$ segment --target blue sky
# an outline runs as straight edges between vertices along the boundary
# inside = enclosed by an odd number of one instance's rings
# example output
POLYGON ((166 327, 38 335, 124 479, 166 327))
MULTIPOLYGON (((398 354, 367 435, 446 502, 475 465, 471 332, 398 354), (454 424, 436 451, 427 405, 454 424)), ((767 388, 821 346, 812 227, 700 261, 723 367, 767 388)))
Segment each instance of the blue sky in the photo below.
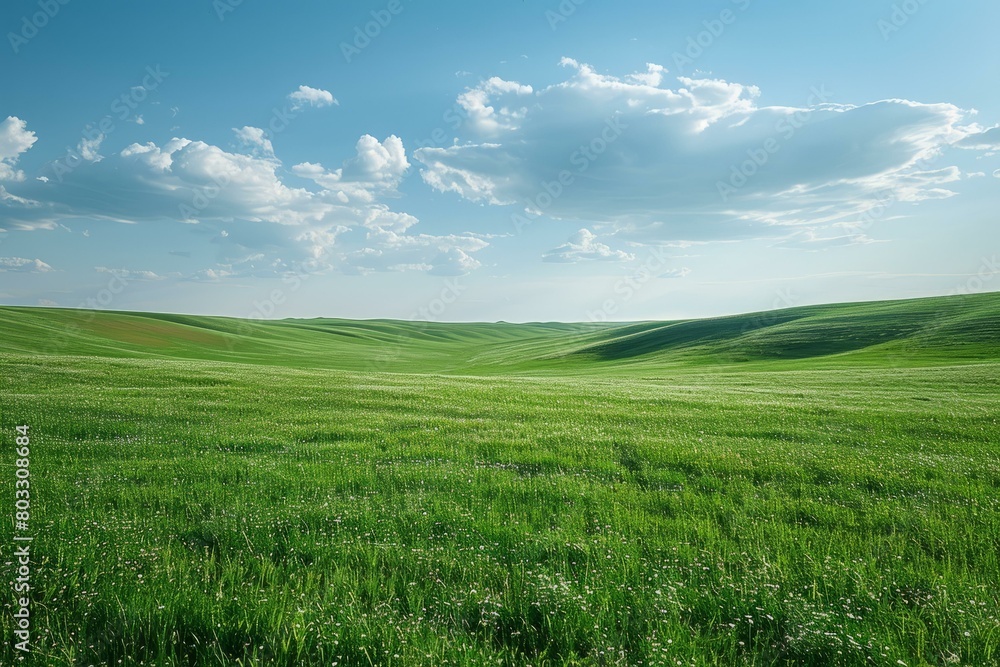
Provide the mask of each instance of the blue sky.
POLYGON ((1000 9, 996 2, 849 0, 838 3, 788 3, 760 0, 604 3, 593 0, 474 2, 261 3, 248 0, 125 3, 39 0, 3 4, 0 19, 0 303, 220 314, 242 317, 378 317, 492 321, 672 319, 827 302, 911 297, 999 289, 1000 101, 1000 51, 993 47, 1000 9))

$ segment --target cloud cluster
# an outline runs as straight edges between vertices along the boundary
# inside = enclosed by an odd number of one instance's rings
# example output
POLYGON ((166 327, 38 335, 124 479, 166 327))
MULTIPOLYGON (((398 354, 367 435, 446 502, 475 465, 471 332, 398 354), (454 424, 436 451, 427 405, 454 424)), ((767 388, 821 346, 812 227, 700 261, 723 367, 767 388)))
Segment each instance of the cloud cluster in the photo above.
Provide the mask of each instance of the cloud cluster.
POLYGON ((597 241, 597 235, 585 228, 580 230, 564 244, 547 252, 543 256, 543 261, 558 263, 574 263, 584 261, 626 261, 635 259, 635 255, 619 250, 614 250, 606 244, 597 241))
POLYGON ((24 181, 24 173, 16 168, 20 155, 27 151, 37 140, 35 133, 26 129, 27 125, 25 121, 13 116, 8 116, 0 125, 0 180, 15 181, 24 181))
MULTIPOLYGON (((463 274, 480 266, 472 255, 488 245, 484 237, 468 234, 438 236, 412 232, 420 222, 412 215, 392 210, 381 200, 398 196, 397 187, 411 166, 401 139, 392 135, 381 141, 367 134, 358 139, 354 154, 330 171, 318 163, 298 163, 287 175, 264 130, 248 126, 233 129, 245 152, 235 152, 201 141, 177 137, 163 143, 134 143, 106 158, 86 162, 68 173, 23 183, 16 196, 0 186, 0 201, 5 219, 17 229, 52 228, 75 216, 134 224, 179 221, 217 230, 212 241, 218 264, 195 275, 195 279, 218 280, 236 276, 269 276, 290 272, 339 270, 352 273, 376 271, 421 271, 445 275, 463 274), (307 186, 290 184, 296 177, 307 181, 307 186)), ((34 135, 25 131, 23 122, 15 119, 4 125, 5 165, 11 169, 18 156, 34 142, 34 135)), ((155 273, 97 267, 99 271, 138 280, 160 280, 155 273)), ((24 270, 27 264, 14 265, 12 258, 6 268, 24 270)))
POLYGON ((620 77, 600 73, 590 66, 565 57, 561 64, 572 72, 566 80, 538 90, 520 83, 491 79, 458 97, 473 122, 465 124, 463 141, 446 148, 424 147, 414 152, 423 180, 432 187, 474 202, 516 206, 523 213, 609 225, 633 242, 661 243, 676 240, 709 240, 788 235, 790 226, 828 227, 851 222, 891 190, 896 200, 915 202, 954 195, 948 185, 957 179, 957 168, 928 169, 926 165, 952 145, 984 146, 996 140, 991 130, 974 139, 969 113, 951 104, 923 104, 894 98, 861 105, 835 104, 835 95, 821 87, 803 92, 801 105, 760 107, 757 87, 717 79, 677 77, 673 86, 666 85, 666 68, 650 63, 643 72, 620 77))
POLYGON ((53 271, 52 267, 39 259, 30 259, 18 257, 0 257, 0 272, 8 271, 12 272, 33 273, 43 273, 53 271))

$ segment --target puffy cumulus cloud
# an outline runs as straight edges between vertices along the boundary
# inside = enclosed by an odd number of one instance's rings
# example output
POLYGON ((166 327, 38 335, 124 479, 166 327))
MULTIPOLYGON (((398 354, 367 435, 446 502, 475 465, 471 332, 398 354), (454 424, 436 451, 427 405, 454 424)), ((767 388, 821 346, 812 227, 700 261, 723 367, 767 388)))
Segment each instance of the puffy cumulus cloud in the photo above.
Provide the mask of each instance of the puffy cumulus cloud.
POLYGON ((52 267, 39 259, 30 259, 18 257, 0 257, 0 272, 8 271, 12 272, 35 273, 43 273, 53 271, 52 267))
POLYGON ((498 77, 493 77, 468 90, 458 96, 457 102, 464 111, 469 123, 480 132, 492 133, 502 129, 515 129, 520 121, 525 115, 528 109, 518 100, 533 93, 532 87, 511 81, 506 81, 498 77))
POLYGON ((134 182, 118 183, 121 188, 131 188, 137 192, 138 206, 127 214, 105 216, 124 221, 169 217, 190 221, 236 218, 254 222, 269 222, 292 225, 323 221, 333 212, 337 205, 322 194, 285 185, 276 173, 281 163, 272 158, 229 152, 205 142, 174 138, 160 147, 152 143, 130 145, 121 152, 120 157, 134 175, 134 182))
POLYGON ((243 146, 248 147, 253 151, 258 151, 267 156, 273 156, 274 152, 272 143, 263 129, 250 126, 245 126, 242 128, 233 128, 233 131, 239 141, 243 146))
POLYGON ((13 116, 8 116, 0 125, 0 180, 19 181, 24 180, 24 173, 16 168, 20 155, 27 151, 37 140, 35 132, 27 130, 26 121, 13 116))
POLYGON ((357 155, 343 162, 340 168, 330 171, 318 163, 300 163, 291 169, 296 175, 314 182, 325 189, 336 193, 338 200, 344 203, 353 200, 372 202, 376 196, 395 189, 400 182, 410 166, 402 140, 393 134, 381 142, 374 137, 366 134, 359 139, 355 148, 357 155))
POLYGON ((295 111, 301 109, 306 106, 318 107, 325 107, 339 103, 330 92, 322 89, 314 88, 300 84, 299 88, 288 95, 288 99, 292 102, 292 110, 295 111))
POLYGON ((585 261, 626 261, 634 259, 635 255, 619 250, 614 250, 607 245, 598 241, 596 235, 588 229, 581 229, 564 244, 543 254, 543 260, 547 262, 564 263, 573 263, 585 261))
MULTIPOLYGON (((82 217, 134 224, 176 222, 200 225, 199 229, 212 234, 210 243, 215 253, 215 265, 194 275, 193 279, 206 280, 330 271, 396 271, 415 270, 452 275, 479 267, 472 255, 488 245, 484 237, 465 234, 438 236, 413 232, 419 224, 417 217, 391 209, 380 199, 398 196, 397 188, 410 166, 403 142, 394 135, 380 141, 366 134, 358 140, 355 151, 333 172, 319 164, 305 163, 293 167, 294 174, 311 182, 306 188, 286 183, 286 174, 264 131, 250 126, 234 130, 249 152, 231 151, 200 141, 177 137, 162 143, 135 143, 99 161, 84 163, 57 179, 21 183, 15 195, 0 186, 0 217, 20 229, 55 227, 65 219, 82 217)), ((130 271, 135 279, 154 280, 153 276, 130 271)))
MULTIPOLYGON (((516 206, 515 216, 545 216, 607 224, 636 243, 656 244, 674 240, 726 240, 789 235, 789 226, 824 227, 855 219, 892 190, 896 201, 914 202, 951 196, 958 171, 950 167, 930 170, 926 164, 979 129, 967 124, 971 113, 950 104, 928 104, 892 99, 857 105, 834 103, 834 94, 820 87, 804 93, 797 106, 760 106, 757 87, 711 78, 678 77, 668 84, 665 69, 655 64, 638 73, 620 77, 600 73, 588 65, 566 57, 560 63, 571 72, 563 81, 531 92, 522 107, 503 106, 497 101, 511 96, 510 84, 480 85, 475 99, 480 121, 464 124, 460 143, 453 146, 420 148, 414 153, 423 180, 436 190, 453 193, 473 202, 516 206), (513 110, 503 116, 496 108, 513 110)), ((461 97, 469 109, 468 92, 461 97)))

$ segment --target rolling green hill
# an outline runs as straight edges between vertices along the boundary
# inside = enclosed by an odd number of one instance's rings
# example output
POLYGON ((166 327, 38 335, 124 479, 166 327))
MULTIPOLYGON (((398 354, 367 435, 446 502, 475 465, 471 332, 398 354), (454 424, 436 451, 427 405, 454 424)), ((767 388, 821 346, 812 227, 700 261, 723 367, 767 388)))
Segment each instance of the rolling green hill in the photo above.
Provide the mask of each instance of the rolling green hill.
POLYGON ((808 365, 924 366, 987 361, 1000 357, 1000 293, 870 303, 821 305, 700 320, 628 324, 492 323, 447 323, 324 319, 264 321, 162 314, 11 307, 0 308, 1 350, 6 352, 136 358, 198 359, 307 368, 455 374, 622 372, 652 373, 667 368, 756 364, 769 368, 808 365))
MULTIPOLYGON (((229 318, 0 307, 0 488, 11 529, 16 493, 31 492, 19 532, 30 532, 32 658, 23 665, 206 667, 341 665, 597 667, 601 666, 996 665, 1000 656, 1000 293, 892 302, 818 306, 703 320, 617 324, 452 324, 321 319, 249 322, 229 318)), ((16 665, 13 622, 0 623, 0 665, 16 665)))

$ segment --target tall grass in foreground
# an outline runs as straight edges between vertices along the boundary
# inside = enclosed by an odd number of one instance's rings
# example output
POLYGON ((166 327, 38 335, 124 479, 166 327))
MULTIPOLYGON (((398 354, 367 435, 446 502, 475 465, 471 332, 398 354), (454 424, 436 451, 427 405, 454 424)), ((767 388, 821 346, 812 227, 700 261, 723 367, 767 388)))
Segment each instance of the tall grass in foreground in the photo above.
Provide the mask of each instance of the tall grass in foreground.
MULTIPOLYGON (((927 370, 682 374, 668 380, 467 378, 300 371, 209 363, 0 355, 3 442, 12 441, 15 423, 31 424, 34 552, 33 616, 35 647, 25 665, 737 665, 992 665, 1000 663, 1000 437, 998 364, 927 370)), ((16 665, 9 616, 14 594, 5 586, 0 665, 16 665)), ((13 504, 13 455, 0 462, 0 497, 13 504)), ((3 548, 5 573, 12 573, 9 547, 3 548)))

